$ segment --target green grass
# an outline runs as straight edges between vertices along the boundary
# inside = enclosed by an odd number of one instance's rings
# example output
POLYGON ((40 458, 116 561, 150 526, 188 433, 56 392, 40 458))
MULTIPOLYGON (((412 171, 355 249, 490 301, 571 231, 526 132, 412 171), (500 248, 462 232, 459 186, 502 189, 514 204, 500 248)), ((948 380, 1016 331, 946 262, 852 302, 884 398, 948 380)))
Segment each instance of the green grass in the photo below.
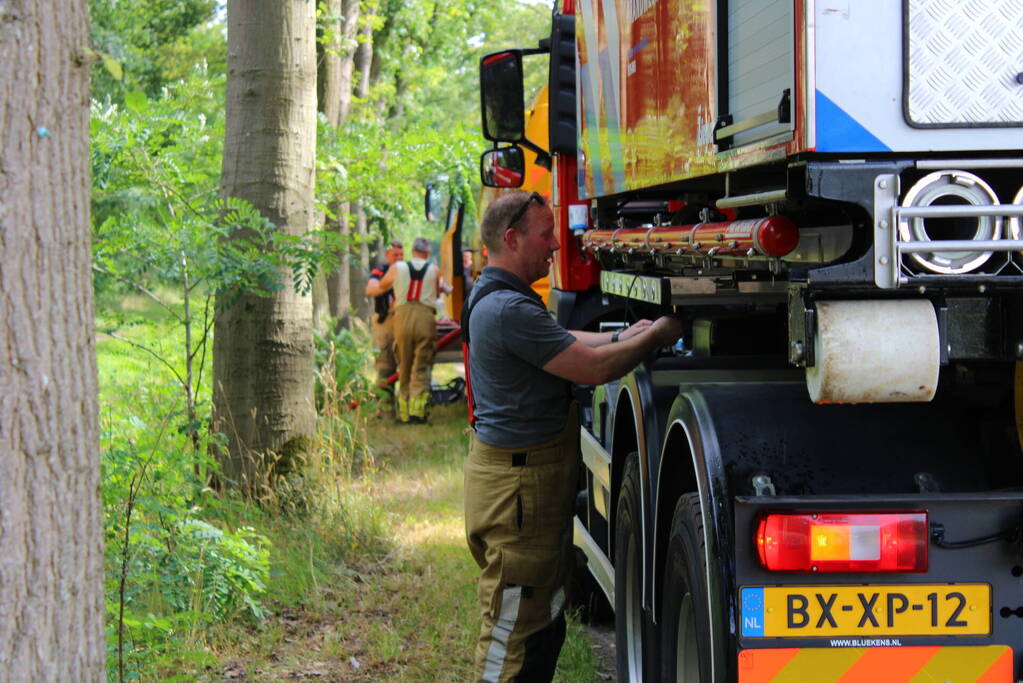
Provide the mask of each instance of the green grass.
MULTIPOLYGON (((301 520, 279 520, 260 529, 272 538, 274 559, 273 615, 258 628, 224 627, 214 647, 222 663, 210 675, 242 671, 250 680, 269 681, 294 676, 315 676, 344 681, 465 681, 473 677, 473 653, 480 623, 475 584, 478 570, 465 545, 462 509, 462 469, 467 450, 464 405, 435 408, 428 426, 398 426, 386 419, 373 419, 366 430, 376 468, 350 480, 351 503, 378 512, 383 521, 383 545, 361 555, 347 547, 330 551, 329 536, 317 538, 301 520)), ((576 682, 600 680, 597 675, 599 664, 590 641, 572 617, 556 680, 576 682)))
MULTIPOLYGON (((462 403, 434 409, 430 425, 395 428, 383 424, 369 433, 381 471, 372 496, 391 511, 393 535, 398 540, 401 558, 406 570, 402 588, 408 592, 413 608, 397 620, 399 627, 420 654, 415 674, 398 675, 397 680, 468 680, 472 674, 472 656, 480 625, 475 583, 479 571, 468 551, 465 541, 463 511, 463 469, 468 443, 465 407, 462 403)), ((572 617, 556 680, 564 681, 596 681, 597 663, 590 642, 572 617)))
MULTIPOLYGON (((464 403, 434 408, 430 426, 398 426, 388 419, 372 418, 373 404, 349 411, 346 400, 335 401, 321 419, 321 439, 301 478, 292 480, 261 508, 235 497, 205 489, 190 475, 195 457, 183 432, 183 395, 168 369, 150 355, 104 333, 108 330, 155 349, 173 363, 180 352, 181 329, 162 320, 145 300, 129 297, 97 318, 107 546, 107 600, 116 600, 116 578, 127 481, 143 459, 151 458, 133 525, 139 538, 170 509, 180 516, 201 519, 228 533, 250 526, 267 539, 270 567, 262 602, 266 616, 259 621, 238 610, 217 623, 197 614, 171 613, 159 594, 159 580, 142 572, 128 576, 135 618, 158 625, 130 627, 126 632, 128 675, 140 680, 213 681, 236 678, 260 682, 302 677, 349 681, 459 681, 471 679, 479 619, 475 583, 478 572, 464 541, 462 474, 468 442, 464 403)), ((595 681, 599 665, 590 642, 572 618, 557 676, 558 681, 595 681)), ((455 366, 441 364, 435 368, 434 381, 444 384, 459 373, 455 366)), ((208 417, 209 361, 208 357, 200 415, 208 417)))

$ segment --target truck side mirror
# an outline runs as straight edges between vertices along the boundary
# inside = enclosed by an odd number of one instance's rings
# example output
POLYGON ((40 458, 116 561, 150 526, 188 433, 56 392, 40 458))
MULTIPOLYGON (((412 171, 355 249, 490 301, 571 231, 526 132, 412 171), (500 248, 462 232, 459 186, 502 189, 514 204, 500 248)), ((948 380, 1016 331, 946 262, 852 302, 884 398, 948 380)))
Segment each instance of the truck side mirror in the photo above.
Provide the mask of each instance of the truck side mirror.
POLYGON ((440 216, 441 203, 442 199, 442 194, 440 188, 432 182, 426 185, 425 194, 425 217, 427 221, 434 222, 438 220, 440 216))
POLYGON ((525 164, 523 152, 518 146, 491 149, 482 155, 480 164, 481 180, 483 186, 501 188, 516 188, 522 185, 524 178, 525 164))
POLYGON ((480 67, 481 103, 483 130, 484 137, 489 141, 517 143, 525 138, 525 121, 523 91, 522 50, 514 49, 489 54, 482 57, 480 67))

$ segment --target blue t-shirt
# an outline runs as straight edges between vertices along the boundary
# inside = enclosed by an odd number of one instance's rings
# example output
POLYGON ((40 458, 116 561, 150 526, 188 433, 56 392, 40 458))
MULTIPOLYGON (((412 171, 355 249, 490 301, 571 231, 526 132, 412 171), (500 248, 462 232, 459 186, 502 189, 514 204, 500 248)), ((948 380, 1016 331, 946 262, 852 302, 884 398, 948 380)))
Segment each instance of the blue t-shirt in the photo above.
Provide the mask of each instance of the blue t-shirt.
POLYGON ((563 430, 570 401, 570 383, 541 369, 544 365, 574 342, 575 338, 557 323, 545 309, 537 296, 515 275, 501 268, 487 265, 473 288, 473 294, 482 290, 487 282, 497 279, 517 287, 518 291, 503 289, 492 291, 474 306, 470 318, 470 373, 478 439, 492 446, 507 448, 529 447, 553 438, 563 430))

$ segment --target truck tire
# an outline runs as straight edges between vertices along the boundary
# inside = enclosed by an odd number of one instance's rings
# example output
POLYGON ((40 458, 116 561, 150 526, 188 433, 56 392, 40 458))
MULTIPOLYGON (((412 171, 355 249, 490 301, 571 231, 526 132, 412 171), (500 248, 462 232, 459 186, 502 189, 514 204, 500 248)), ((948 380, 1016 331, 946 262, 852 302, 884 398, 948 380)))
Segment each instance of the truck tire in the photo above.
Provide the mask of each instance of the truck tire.
POLYGON ((660 639, 650 616, 643 608, 643 583, 642 504, 638 453, 630 453, 625 464, 622 487, 619 494, 615 526, 615 611, 617 676, 620 683, 657 680, 660 639))
POLYGON ((682 496, 676 504, 668 543, 662 597, 662 615, 661 668, 659 680, 693 683, 711 680, 711 639, 709 631, 709 609, 705 571, 705 548, 702 513, 698 493, 689 493, 682 496))

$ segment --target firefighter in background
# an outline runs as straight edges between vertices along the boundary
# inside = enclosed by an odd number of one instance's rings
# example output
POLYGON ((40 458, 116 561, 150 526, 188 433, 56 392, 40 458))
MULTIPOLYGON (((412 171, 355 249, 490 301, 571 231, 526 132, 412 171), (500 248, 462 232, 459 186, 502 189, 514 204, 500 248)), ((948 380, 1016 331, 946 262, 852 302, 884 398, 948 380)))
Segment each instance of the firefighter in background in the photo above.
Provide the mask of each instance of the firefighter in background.
POLYGON ((394 292, 380 288, 380 282, 395 262, 402 261, 404 255, 402 242, 393 239, 384 254, 385 262, 372 269, 365 288, 365 296, 373 298, 374 312, 371 318, 371 331, 373 344, 377 351, 375 364, 380 388, 391 395, 392 391, 387 381, 398 368, 394 349, 394 292))
POLYGON ((430 393, 430 369, 434 355, 436 338, 435 316, 440 292, 450 293, 451 287, 444 283, 437 266, 429 262, 430 244, 425 238, 417 237, 412 246, 413 259, 406 261, 396 261, 380 281, 380 288, 384 290, 393 289, 395 298, 395 320, 394 324, 395 346, 399 378, 397 402, 399 421, 425 424, 427 406, 430 393))

